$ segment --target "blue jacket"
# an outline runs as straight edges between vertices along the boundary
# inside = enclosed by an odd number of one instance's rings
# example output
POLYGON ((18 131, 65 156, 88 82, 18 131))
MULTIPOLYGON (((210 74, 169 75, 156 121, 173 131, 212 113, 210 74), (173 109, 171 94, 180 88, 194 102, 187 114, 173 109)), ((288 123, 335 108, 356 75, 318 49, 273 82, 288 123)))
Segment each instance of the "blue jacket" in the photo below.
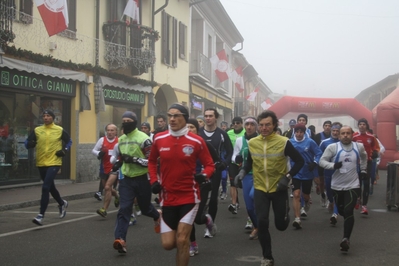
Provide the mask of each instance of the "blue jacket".
MULTIPOLYGON (((304 159, 305 163, 304 165, 294 178, 302 180, 310 180, 314 178, 314 176, 313 171, 309 171, 309 166, 314 162, 318 164, 320 158, 322 154, 322 152, 319 147, 316 143, 315 141, 308 137, 304 137, 304 139, 298 142, 294 136, 290 141, 298 152, 301 154, 304 159)), ((291 167, 294 164, 291 160, 291 167)))

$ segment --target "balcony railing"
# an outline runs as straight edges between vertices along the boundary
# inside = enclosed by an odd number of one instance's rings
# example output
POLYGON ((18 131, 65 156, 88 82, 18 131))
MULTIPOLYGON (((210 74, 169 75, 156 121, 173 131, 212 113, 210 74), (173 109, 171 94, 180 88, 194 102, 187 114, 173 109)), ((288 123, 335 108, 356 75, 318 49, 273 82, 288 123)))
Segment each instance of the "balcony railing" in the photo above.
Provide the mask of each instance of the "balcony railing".
POLYGON ((104 58, 108 63, 111 70, 121 68, 132 67, 133 74, 140 74, 148 71, 148 68, 152 66, 155 62, 154 42, 159 38, 158 32, 150 28, 141 25, 133 24, 129 24, 123 21, 118 21, 114 22, 110 22, 103 25, 104 38, 106 41, 105 48, 106 52, 104 58))
POLYGON ((211 63, 208 57, 207 57, 199 51, 196 51, 192 53, 191 65, 191 69, 190 73, 193 74, 198 74, 204 78, 209 82, 211 82, 212 78, 212 70, 211 63))

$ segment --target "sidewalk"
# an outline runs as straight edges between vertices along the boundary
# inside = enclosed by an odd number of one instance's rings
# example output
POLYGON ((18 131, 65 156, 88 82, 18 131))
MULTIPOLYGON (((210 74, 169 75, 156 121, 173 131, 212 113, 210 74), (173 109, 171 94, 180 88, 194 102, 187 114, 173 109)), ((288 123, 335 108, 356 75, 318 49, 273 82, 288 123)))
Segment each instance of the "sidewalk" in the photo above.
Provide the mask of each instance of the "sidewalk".
MULTIPOLYGON (((38 182, 32 184, 20 186, 12 186, 0 187, 0 211, 10 210, 32 206, 40 206, 41 190, 41 186, 42 182, 38 182)), ((75 183, 70 180, 55 180, 56 187, 60 193, 62 198, 68 201, 71 200, 94 197, 94 193, 98 190, 99 180, 82 183, 75 183)), ((55 203, 54 199, 50 196, 50 203, 55 203)))

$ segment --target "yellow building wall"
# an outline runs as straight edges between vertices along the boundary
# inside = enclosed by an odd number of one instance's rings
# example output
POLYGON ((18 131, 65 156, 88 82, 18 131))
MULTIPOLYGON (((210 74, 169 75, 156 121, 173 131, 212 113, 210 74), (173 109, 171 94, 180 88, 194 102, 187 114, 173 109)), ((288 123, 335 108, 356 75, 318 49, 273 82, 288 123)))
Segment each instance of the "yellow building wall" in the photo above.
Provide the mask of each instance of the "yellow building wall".
MULTIPOLYGON (((169 84, 173 88, 177 88, 189 92, 189 60, 188 56, 189 52, 189 46, 188 46, 190 38, 189 31, 190 33, 190 20, 189 1, 170 0, 168 5, 165 9, 165 12, 177 19, 177 23, 181 22, 187 26, 187 34, 186 38, 187 48, 187 52, 186 59, 181 59, 177 55, 177 66, 176 68, 166 65, 161 62, 162 58, 162 54, 161 50, 162 46, 161 39, 155 43, 155 51, 157 59, 155 65, 154 80, 160 84, 169 84)), ((155 30, 159 31, 159 32, 162 37, 162 11, 155 16, 155 30)), ((155 10, 163 5, 165 1, 156 1, 155 10)), ((187 102, 188 100, 188 93, 187 96, 179 100, 187 102)))

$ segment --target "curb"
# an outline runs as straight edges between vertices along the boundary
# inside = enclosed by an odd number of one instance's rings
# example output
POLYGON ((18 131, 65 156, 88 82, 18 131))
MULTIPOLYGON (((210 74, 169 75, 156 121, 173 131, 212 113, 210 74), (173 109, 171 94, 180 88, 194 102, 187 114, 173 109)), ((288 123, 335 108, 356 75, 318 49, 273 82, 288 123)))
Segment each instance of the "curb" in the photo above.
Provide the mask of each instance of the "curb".
MULTIPOLYGON (((35 206, 40 206, 40 198, 39 200, 35 200, 23 202, 8 204, 4 205, 0 205, 0 211, 14 210, 17 209, 35 206)), ((87 198, 93 197, 93 194, 97 192, 95 191, 91 191, 93 192, 87 192, 79 194, 63 196, 62 199, 69 201, 87 198)), ((52 197, 49 202, 49 204, 53 203, 57 203, 56 202, 52 197)))

